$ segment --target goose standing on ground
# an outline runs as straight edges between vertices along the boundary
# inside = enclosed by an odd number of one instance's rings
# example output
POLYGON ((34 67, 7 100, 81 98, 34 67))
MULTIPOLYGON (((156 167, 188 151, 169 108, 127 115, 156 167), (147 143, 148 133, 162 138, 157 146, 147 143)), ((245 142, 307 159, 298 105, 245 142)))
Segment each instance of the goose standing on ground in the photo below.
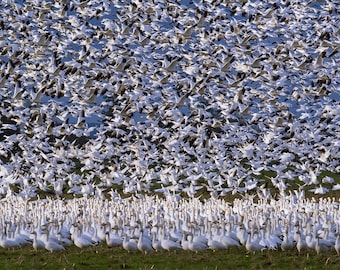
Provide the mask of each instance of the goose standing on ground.
POLYGON ((169 251, 169 252, 173 250, 181 249, 181 245, 179 243, 174 241, 169 238, 169 235, 164 232, 164 230, 163 228, 161 235, 161 247, 165 250, 169 251))
POLYGON ((113 237, 110 231, 105 232, 106 236, 105 240, 108 247, 117 247, 122 245, 123 241, 123 239, 119 236, 114 234, 113 237))
POLYGON ((337 253, 338 257, 340 254, 340 233, 337 232, 335 235, 336 235, 336 239, 335 243, 334 248, 337 253))
POLYGON ((297 230, 295 234, 296 240, 296 247, 298 251, 299 255, 300 254, 302 250, 307 248, 307 244, 305 238, 302 237, 301 232, 300 230, 297 230))
POLYGON ((253 230, 252 230, 248 232, 248 237, 245 246, 248 252, 254 253, 258 251, 262 251, 266 249, 266 247, 260 244, 258 240, 259 239, 254 239, 253 234, 254 236, 254 234, 253 230))
POLYGON ((292 237, 291 238, 288 231, 288 227, 287 226, 284 230, 283 237, 280 247, 282 251, 286 251, 291 249, 295 246, 294 245, 292 237))
POLYGON ((183 250, 190 250, 189 247, 189 241, 187 239, 187 234, 188 236, 187 232, 185 232, 183 231, 182 233, 181 246, 183 250))
POLYGON ((218 250, 225 249, 228 247, 221 242, 221 237, 219 242, 217 239, 213 238, 213 237, 212 233, 211 228, 210 228, 208 236, 208 240, 207 245, 210 249, 214 251, 218 250))
POLYGON ((122 245, 123 241, 122 237, 119 231, 120 231, 120 226, 116 224, 114 224, 111 228, 111 223, 109 222, 107 223, 106 224, 106 233, 105 231, 106 238, 105 236, 106 243, 109 247, 120 246, 122 245))
POLYGON ((238 239, 241 244, 241 245, 245 246, 246 242, 247 242, 248 236, 247 232, 243 223, 242 223, 237 226, 237 228, 236 235, 238 239))
POLYGON ((45 244, 42 240, 37 238, 37 234, 34 230, 31 234, 33 238, 33 242, 32 244, 33 248, 37 253, 38 249, 45 249, 45 244))
POLYGON ((79 248, 82 249, 89 246, 95 246, 97 243, 91 239, 92 238, 87 235, 82 233, 81 227, 80 229, 79 226, 81 225, 77 224, 73 224, 74 232, 73 230, 72 236, 74 244, 79 248))
POLYGON ((138 250, 137 241, 136 243, 135 239, 130 239, 130 237, 128 235, 124 234, 123 237, 123 244, 122 242, 123 249, 124 249, 130 253, 131 252, 137 252, 138 250))
POLYGON ((32 239, 30 239, 29 234, 25 231, 21 229, 21 224, 19 221, 15 226, 15 231, 12 237, 14 241, 15 241, 21 245, 25 245, 32 244, 32 239))
POLYGON ((149 252, 153 252, 154 250, 152 246, 152 243, 149 238, 147 238, 144 234, 143 230, 140 231, 139 239, 137 245, 138 250, 145 254, 147 254, 149 252))
POLYGON ((5 232, 3 232, 0 239, 0 246, 4 248, 14 248, 20 246, 20 243, 19 242, 14 240, 15 239, 9 238, 7 237, 7 233, 5 232))
POLYGON ((158 227, 156 231, 152 231, 152 245, 153 249, 157 252, 165 249, 162 248, 161 241, 157 238, 158 232, 158 227))
POLYGON ((62 245, 63 246, 68 246, 68 247, 73 245, 73 243, 69 238, 63 237, 62 233, 59 231, 58 233, 57 231, 57 235, 56 233, 58 243, 62 245))
POLYGON ((47 229, 42 232, 46 235, 45 243, 44 241, 45 249, 51 252, 52 254, 55 251, 64 251, 66 250, 64 246, 55 241, 51 238, 49 236, 49 232, 47 229))
POLYGON ((321 235, 317 235, 316 239, 315 250, 318 255, 321 253, 323 253, 329 251, 331 249, 332 245, 330 242, 322 241, 320 240, 324 240, 319 236, 321 235))
POLYGON ((235 234, 233 239, 232 235, 233 235, 231 231, 231 225, 229 221, 227 225, 229 227, 228 231, 225 230, 226 225, 222 223, 221 225, 222 229, 220 237, 221 239, 221 243, 223 243, 224 244, 226 248, 234 246, 238 247, 241 246, 240 242, 236 240, 237 236, 235 234))
POLYGON ((194 238, 192 234, 190 234, 186 237, 188 237, 188 244, 189 250, 190 250, 197 253, 204 250, 208 249, 208 246, 204 243, 200 241, 194 241, 194 238))
POLYGON ((315 249, 316 244, 317 240, 315 237, 314 238, 312 233, 307 233, 305 239, 307 247, 312 250, 315 249))

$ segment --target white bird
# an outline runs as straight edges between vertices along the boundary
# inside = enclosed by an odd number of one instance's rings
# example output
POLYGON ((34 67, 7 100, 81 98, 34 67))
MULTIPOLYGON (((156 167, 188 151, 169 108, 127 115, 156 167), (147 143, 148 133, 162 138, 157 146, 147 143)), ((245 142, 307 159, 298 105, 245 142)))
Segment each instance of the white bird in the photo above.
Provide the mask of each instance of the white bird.
POLYGON ((188 246, 191 251, 198 253, 198 252, 203 251, 207 249, 208 249, 208 248, 207 244, 204 243, 200 241, 194 241, 193 235, 191 234, 189 234, 188 237, 188 246))
POLYGON ((215 240, 211 238, 208 238, 208 242, 207 244, 210 249, 214 251, 219 250, 225 249, 228 247, 221 242, 216 240, 215 240))
POLYGON ((340 234, 338 233, 334 234, 336 235, 336 240, 334 246, 335 252, 336 250, 338 257, 340 253, 340 234))
POLYGON ((299 229, 297 232, 296 230, 296 235, 297 239, 296 240, 296 247, 299 253, 300 254, 302 250, 307 248, 307 244, 305 239, 301 236, 301 233, 299 229))
POLYGON ((106 236, 105 240, 108 247, 114 247, 121 246, 123 242, 123 241, 122 237, 117 234, 114 234, 112 237, 112 233, 109 231, 105 232, 106 236))
POLYGON ((307 233, 305 238, 306 244, 309 249, 315 249, 316 243, 317 241, 315 237, 312 237, 314 236, 310 233, 307 233))
POLYGON ((12 238, 21 245, 23 245, 32 244, 32 240, 26 232, 27 231, 21 230, 21 225, 19 222, 17 225, 16 223, 16 228, 14 234, 12 238))
POLYGON ((220 237, 222 243, 227 247, 237 246, 238 247, 242 245, 240 243, 237 239, 236 241, 237 237, 235 233, 234 235, 233 232, 231 230, 231 225, 229 221, 227 224, 227 225, 229 229, 227 232, 225 229, 225 224, 221 224, 222 228, 221 234, 220 237))
POLYGON ((45 244, 41 239, 37 239, 37 234, 34 230, 31 234, 33 238, 33 242, 32 244, 33 248, 37 253, 38 249, 45 249, 45 244))
POLYGON ((157 240, 157 232, 153 232, 152 235, 152 246, 153 248, 156 252, 164 250, 161 244, 161 242, 158 238, 157 240))
POLYGON ((68 246, 68 247, 73 245, 73 243, 69 238, 63 237, 62 233, 60 231, 56 234, 58 243, 62 245, 63 246, 68 246))
POLYGON ((177 57, 170 62, 166 59, 164 59, 162 66, 162 70, 164 70, 166 72, 175 72, 175 67, 176 69, 177 63, 184 57, 177 57))
POLYGON ((165 235, 164 231, 161 235, 161 247, 165 250, 169 251, 169 252, 173 250, 181 249, 181 245, 177 242, 173 241, 169 239, 169 235, 165 235))
POLYGON ((321 253, 324 253, 329 251, 333 245, 328 241, 326 241, 325 240, 326 239, 321 239, 320 235, 317 235, 316 239, 315 250, 318 255, 321 253), (320 241, 323 240, 325 241, 320 241))
POLYGON ((260 244, 258 239, 254 239, 253 236, 253 230, 248 232, 248 237, 245 246, 248 252, 250 252, 254 253, 258 251, 262 251, 266 249, 266 247, 260 244))
POLYGON ((142 229, 139 236, 139 239, 137 245, 138 250, 145 254, 147 254, 149 252, 153 252, 154 250, 152 246, 152 243, 148 237, 147 239, 145 235, 144 237, 144 233, 142 229))
POLYGON ((20 243, 17 241, 16 241, 13 239, 7 237, 7 233, 5 232, 3 232, 0 239, 0 246, 4 248, 14 248, 20 246, 20 243))
POLYGON ((80 229, 79 226, 82 227, 78 224, 75 224, 74 227, 74 231, 72 235, 74 244, 79 248, 83 249, 84 248, 89 246, 93 246, 97 245, 97 242, 93 240, 87 235, 82 233, 81 227, 80 229))
POLYGON ((189 241, 187 239, 187 234, 186 232, 182 232, 181 246, 183 250, 190 250, 189 247, 189 241))
MULTIPOLYGON (((52 252, 57 251, 65 251, 65 250, 64 246, 60 244, 56 237, 53 235, 51 235, 51 232, 48 227, 44 227, 42 230, 42 235, 40 239, 40 240, 44 242, 44 248, 52 253, 52 252)), ((35 233, 35 236, 33 237, 36 237, 36 233, 34 231, 33 234, 35 233)))
POLYGON ((124 249, 129 252, 137 252, 138 250, 137 241, 136 243, 135 239, 130 239, 128 235, 124 234, 126 235, 123 235, 123 244, 122 242, 123 249, 124 249))
POLYGON ((288 232, 288 228, 287 227, 284 231, 283 237, 280 247, 282 251, 286 251, 292 249, 294 246, 293 240, 290 236, 288 232))
POLYGON ((45 249, 49 250, 51 253, 55 251, 64 251, 66 250, 64 246, 54 241, 49 240, 48 239, 46 243, 45 241, 45 249))
POLYGON ((244 224, 241 223, 237 228, 236 235, 238 239, 241 244, 241 245, 245 245, 247 241, 248 237, 247 231, 245 229, 244 224))

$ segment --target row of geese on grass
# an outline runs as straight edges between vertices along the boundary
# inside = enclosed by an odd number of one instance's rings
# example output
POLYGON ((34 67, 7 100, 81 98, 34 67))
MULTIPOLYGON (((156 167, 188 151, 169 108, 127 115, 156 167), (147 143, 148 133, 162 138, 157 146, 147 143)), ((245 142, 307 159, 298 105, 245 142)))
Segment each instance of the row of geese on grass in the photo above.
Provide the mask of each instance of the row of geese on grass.
POLYGON ((82 249, 88 246, 106 245, 110 247, 119 246, 130 252, 139 251, 146 253, 154 251, 183 249, 197 252, 209 249, 217 250, 244 246, 248 252, 262 251, 266 249, 280 250, 297 249, 299 253, 304 249, 312 249, 319 253, 335 249, 338 255, 340 251, 340 216, 339 203, 334 199, 299 199, 291 195, 277 200, 266 201, 262 200, 256 201, 250 196, 235 200, 232 205, 223 200, 213 199, 202 201, 195 199, 186 200, 162 199, 155 197, 147 197, 123 199, 114 201, 110 200, 101 200, 94 198, 81 198, 70 200, 40 200, 28 202, 18 198, 10 198, 3 200, 0 206, 1 218, 0 224, 1 234, 0 246, 4 248, 11 248, 24 245, 32 245, 35 250, 46 249, 51 252, 65 250, 70 246, 74 245, 82 249))

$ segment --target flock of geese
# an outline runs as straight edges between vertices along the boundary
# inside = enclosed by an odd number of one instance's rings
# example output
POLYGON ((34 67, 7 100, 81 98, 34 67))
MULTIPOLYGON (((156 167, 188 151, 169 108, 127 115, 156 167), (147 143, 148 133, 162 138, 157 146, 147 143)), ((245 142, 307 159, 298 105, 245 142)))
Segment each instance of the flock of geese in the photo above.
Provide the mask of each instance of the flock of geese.
POLYGON ((256 176, 271 171, 270 184, 278 193, 284 193, 291 180, 296 180, 303 188, 308 187, 317 194, 340 188, 330 175, 325 177, 324 171, 339 174, 340 143, 339 134, 340 125, 339 60, 340 55, 339 4, 331 1, 260 1, 147 1, 57 1, 55 5, 48 1, 26 1, 21 3, 8 0, 0 3, 3 15, 0 21, 0 116, 0 194, 4 197, 16 194, 25 198, 35 197, 38 191, 53 193, 59 196, 64 193, 88 195, 100 194, 103 189, 117 187, 127 194, 161 192, 185 193, 191 198, 203 187, 215 197, 258 190, 260 184, 256 176))
POLYGON ((230 245, 243 245, 250 251, 267 248, 284 249, 295 244, 299 251, 307 246, 318 251, 333 248, 339 251, 338 204, 333 201, 321 203, 306 201, 293 204, 288 193, 289 184, 295 181, 302 190, 307 189, 319 195, 340 188, 334 179, 340 173, 340 68, 340 4, 332 0, 308 1, 283 0, 249 1, 170 1, 108 0, 62 1, 35 0, 21 1, 7 0, 0 3, 0 179, 2 246, 15 246, 25 241, 32 242, 35 249, 43 247, 51 251, 65 248, 70 243, 80 247, 105 242, 110 246, 118 244, 130 251, 138 249, 144 251, 181 248, 192 250, 226 248, 230 245), (272 200, 268 185, 284 200, 266 205, 235 201, 231 207, 220 199, 229 194, 258 194, 260 199, 272 200), (66 193, 83 196, 72 201, 60 200, 27 201, 42 193, 62 197, 66 193), (212 199, 201 205, 195 198, 202 188, 212 199), (165 201, 153 201, 141 195, 165 194, 165 201), (166 199, 182 195, 189 197, 192 201, 170 201, 166 199), (134 210, 137 198, 142 199, 143 211, 134 210), (136 199, 122 200, 119 194, 135 194, 136 199), (111 202, 104 199, 108 190, 112 196, 111 202), (287 210, 281 207, 287 202, 287 210))
POLYGON ((317 254, 335 251, 339 256, 340 248, 340 204, 333 199, 304 199, 302 193, 297 193, 277 199, 254 201, 254 196, 245 196, 242 200, 236 199, 232 205, 221 199, 208 199, 203 202, 197 198, 186 200, 178 200, 174 198, 160 198, 153 196, 133 197, 124 199, 116 197, 111 200, 102 200, 94 197, 88 198, 83 197, 70 200, 59 200, 45 199, 28 202, 20 197, 14 197, 2 200, 0 206, 1 216, 0 225, 2 233, 0 242, 0 246, 4 248, 13 248, 25 245, 31 245, 36 250, 45 249, 51 252, 67 250, 70 246, 74 245, 81 249, 91 246, 97 246, 120 247, 129 252, 141 252, 146 253, 178 250, 182 249, 194 252, 198 252, 210 249, 214 251, 233 247, 244 248, 250 253, 260 252, 267 249, 287 251, 295 249, 299 254, 305 250, 314 250, 317 254))

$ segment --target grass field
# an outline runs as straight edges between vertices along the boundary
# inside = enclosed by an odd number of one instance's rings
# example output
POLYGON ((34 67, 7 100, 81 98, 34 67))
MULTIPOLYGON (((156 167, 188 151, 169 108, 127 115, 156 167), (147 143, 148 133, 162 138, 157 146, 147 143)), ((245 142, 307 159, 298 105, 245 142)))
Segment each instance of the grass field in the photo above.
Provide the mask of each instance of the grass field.
POLYGON ((0 249, 0 269, 249 269, 339 269, 340 262, 340 258, 334 250, 326 254, 316 255, 315 251, 309 250, 303 250, 299 256, 296 249, 284 252, 280 251, 268 250, 254 254, 250 254, 243 248, 233 248, 221 251, 214 252, 209 250, 204 252, 196 253, 185 251, 150 253, 145 255, 139 252, 135 253, 129 253, 120 248, 108 248, 105 246, 92 247, 81 250, 79 248, 72 246, 65 252, 50 253, 44 250, 40 250, 36 253, 33 248, 29 246, 12 250, 0 249))

